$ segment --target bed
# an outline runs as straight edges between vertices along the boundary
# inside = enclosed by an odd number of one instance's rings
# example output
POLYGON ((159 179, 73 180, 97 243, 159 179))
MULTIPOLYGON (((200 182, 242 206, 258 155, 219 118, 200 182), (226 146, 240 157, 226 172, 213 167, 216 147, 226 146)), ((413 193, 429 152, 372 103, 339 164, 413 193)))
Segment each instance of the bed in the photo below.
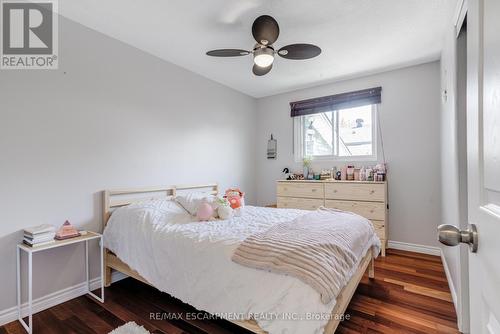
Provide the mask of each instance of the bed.
POLYGON ((325 304, 320 302, 315 289, 292 277, 245 267, 231 261, 231 255, 245 237, 279 222, 285 222, 304 214, 303 210, 266 208, 246 206, 241 217, 236 217, 231 221, 195 222, 190 216, 178 211, 172 200, 176 195, 189 192, 202 192, 213 195, 218 195, 218 186, 214 184, 191 186, 178 186, 135 189, 109 190, 103 192, 103 211, 105 246, 104 272, 106 286, 111 285, 111 271, 116 270, 169 294, 196 308, 219 316, 254 333, 334 333, 364 273, 368 270, 369 278, 374 276, 374 258, 378 251, 373 245, 367 245, 349 279, 332 302, 325 304))

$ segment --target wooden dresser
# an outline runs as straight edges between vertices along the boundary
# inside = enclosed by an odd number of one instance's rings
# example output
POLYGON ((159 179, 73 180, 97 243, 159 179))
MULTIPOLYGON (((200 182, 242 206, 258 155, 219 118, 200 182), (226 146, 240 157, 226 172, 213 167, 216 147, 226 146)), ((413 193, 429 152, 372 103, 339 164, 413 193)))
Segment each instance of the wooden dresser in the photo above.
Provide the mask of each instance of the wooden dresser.
POLYGON ((388 230, 388 217, 387 213, 388 209, 387 198, 387 182, 341 181, 312 181, 307 180, 293 181, 277 181, 277 208, 293 208, 309 210, 315 210, 321 206, 353 212, 365 217, 371 221, 382 243, 382 256, 385 256, 385 252, 387 244, 388 230))

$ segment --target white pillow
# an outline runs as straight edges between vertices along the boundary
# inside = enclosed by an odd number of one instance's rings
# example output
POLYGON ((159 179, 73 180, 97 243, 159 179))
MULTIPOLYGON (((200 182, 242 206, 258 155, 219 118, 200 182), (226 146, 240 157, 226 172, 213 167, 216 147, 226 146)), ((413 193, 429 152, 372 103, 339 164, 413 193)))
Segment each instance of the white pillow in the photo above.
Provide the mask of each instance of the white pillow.
POLYGON ((192 215, 195 216, 200 205, 204 201, 212 205, 215 200, 215 195, 210 195, 206 193, 200 192, 193 192, 191 193, 176 195, 175 199, 180 205, 192 215))
POLYGON ((172 199, 155 199, 151 200, 146 200, 132 204, 121 208, 136 209, 141 209, 148 208, 152 206, 156 209, 161 210, 170 214, 186 214, 186 211, 183 206, 179 204, 179 203, 172 199))
POLYGON ((186 210, 178 203, 174 200, 172 199, 168 199, 170 200, 162 200, 162 204, 158 208, 170 214, 180 215, 178 214, 186 214, 186 210))

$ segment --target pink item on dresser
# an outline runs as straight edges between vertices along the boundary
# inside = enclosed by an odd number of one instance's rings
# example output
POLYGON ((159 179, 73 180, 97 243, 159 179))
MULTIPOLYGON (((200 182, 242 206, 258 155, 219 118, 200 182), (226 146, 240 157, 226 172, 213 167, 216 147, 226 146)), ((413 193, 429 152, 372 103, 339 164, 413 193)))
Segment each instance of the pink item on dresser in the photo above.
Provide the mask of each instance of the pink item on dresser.
POLYGON ((80 236, 80 232, 73 226, 71 225, 69 221, 65 221, 65 223, 60 227, 55 236, 55 239, 60 240, 62 240, 80 236))
POLYGON ((347 178, 347 167, 342 167, 341 172, 341 180, 346 180, 347 178))

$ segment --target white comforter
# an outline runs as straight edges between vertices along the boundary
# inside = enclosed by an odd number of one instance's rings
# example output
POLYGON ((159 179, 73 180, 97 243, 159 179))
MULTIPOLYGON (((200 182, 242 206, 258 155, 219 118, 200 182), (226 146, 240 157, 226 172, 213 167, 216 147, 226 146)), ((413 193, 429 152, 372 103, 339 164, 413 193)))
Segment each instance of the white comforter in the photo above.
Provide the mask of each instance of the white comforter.
MULTIPOLYGON (((255 233, 264 231, 276 223, 289 221, 307 212, 301 210, 268 208, 245 206, 242 216, 223 221, 197 222, 173 201, 152 201, 146 203, 132 205, 118 209, 113 214, 104 231, 104 245, 158 289, 171 295, 197 308, 230 320, 242 320, 251 316, 257 321, 261 328, 272 334, 294 334, 321 333, 335 304, 335 300, 328 305, 321 302, 319 293, 296 278, 244 267, 231 261, 231 256, 238 245, 247 237, 255 233)), ((363 256, 378 240, 375 235, 373 244, 361 245, 363 256)))

